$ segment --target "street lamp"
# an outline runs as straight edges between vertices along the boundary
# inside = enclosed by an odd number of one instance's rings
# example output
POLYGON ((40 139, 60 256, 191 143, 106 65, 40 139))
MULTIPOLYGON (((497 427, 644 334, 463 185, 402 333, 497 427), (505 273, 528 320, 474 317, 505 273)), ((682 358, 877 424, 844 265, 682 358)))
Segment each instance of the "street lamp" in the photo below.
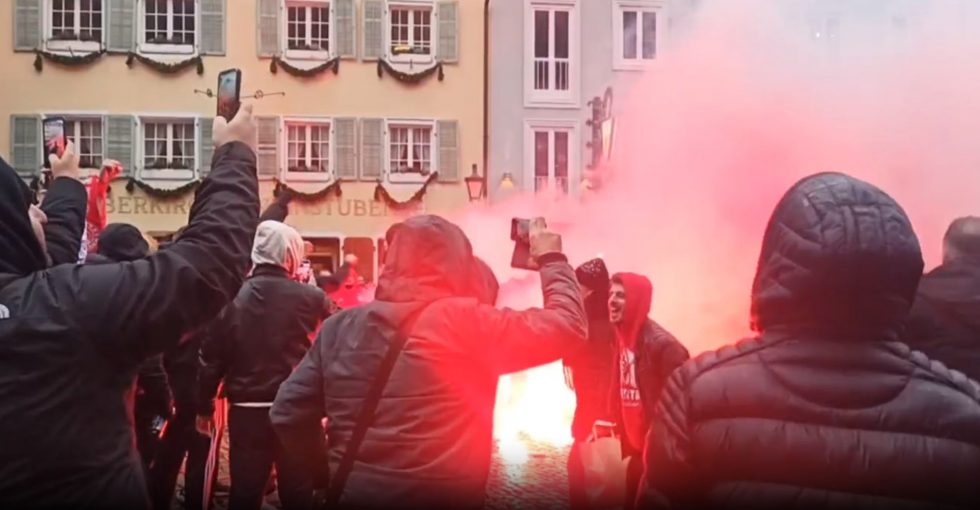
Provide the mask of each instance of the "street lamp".
POLYGON ((476 164, 472 164, 472 174, 464 179, 467 189, 469 200, 472 202, 479 200, 484 196, 485 192, 483 179, 478 173, 476 164))

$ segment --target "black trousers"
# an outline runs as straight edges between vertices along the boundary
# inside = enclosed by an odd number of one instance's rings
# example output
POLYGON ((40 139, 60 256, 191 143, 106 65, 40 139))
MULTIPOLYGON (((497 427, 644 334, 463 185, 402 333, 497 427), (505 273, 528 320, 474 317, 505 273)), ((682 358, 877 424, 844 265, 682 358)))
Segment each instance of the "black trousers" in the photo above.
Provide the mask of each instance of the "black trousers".
POLYGON ((174 389, 176 411, 157 447, 157 451, 149 471, 148 482, 154 510, 170 510, 179 472, 186 455, 185 484, 185 509, 190 510, 202 510, 205 470, 210 444, 210 439, 198 433, 195 428, 196 409, 193 400, 193 391, 196 379, 196 373, 185 374, 175 374, 171 376, 171 383, 174 389))
POLYGON ((629 458, 627 467, 626 480, 626 499, 624 507, 627 510, 634 509, 643 472, 643 461, 641 453, 636 453, 629 458))
POLYGON ((263 502, 265 490, 274 464, 276 468, 279 497, 284 510, 311 510, 313 503, 314 479, 313 466, 304 459, 290 456, 285 453, 271 426, 268 407, 245 407, 230 405, 228 416, 230 451, 231 491, 228 510, 259 510, 263 502))

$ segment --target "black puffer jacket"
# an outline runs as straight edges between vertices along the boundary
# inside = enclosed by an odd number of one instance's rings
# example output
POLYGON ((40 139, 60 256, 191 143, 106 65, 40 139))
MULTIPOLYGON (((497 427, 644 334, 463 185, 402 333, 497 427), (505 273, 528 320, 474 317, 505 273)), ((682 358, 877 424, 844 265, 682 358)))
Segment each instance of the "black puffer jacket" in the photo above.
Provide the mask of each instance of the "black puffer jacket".
POLYGON ((290 448, 307 452, 309 447, 296 441, 302 432, 327 415, 330 469, 334 472, 348 444, 360 407, 390 342, 399 329, 409 336, 381 398, 373 425, 368 431, 341 499, 341 506, 377 508, 482 508, 492 449, 492 420, 498 376, 556 360, 585 343, 586 333, 585 315, 574 273, 562 255, 548 255, 541 269, 545 308, 524 311, 498 310, 484 303, 492 299, 495 282, 491 282, 486 267, 478 268, 468 240, 459 228, 439 217, 419 215, 389 230, 390 247, 374 302, 338 313, 325 322, 317 341, 289 379, 281 387, 270 415, 280 439, 290 448))
POLYGON ((213 411, 213 400, 219 384, 223 379, 225 391, 231 403, 272 403, 279 387, 304 356, 320 323, 328 314, 327 296, 318 288, 291 280, 284 269, 271 265, 259 265, 242 287, 234 301, 207 327, 202 341, 197 402, 199 415, 211 415, 213 411))
MULTIPOLYGON (((210 319, 232 298, 242 282, 259 207, 255 155, 247 145, 232 142, 215 150, 211 174, 200 185, 190 215, 190 223, 183 236, 171 248, 137 261, 88 266, 64 264, 47 269, 26 250, 0 252, 0 268, 15 273, 0 274, 0 303, 6 312, 0 320, 0 508, 148 508, 149 502, 140 460, 134 448, 133 413, 128 397, 139 362, 172 346, 183 332, 210 319)), ((26 246, 35 241, 29 228, 0 228, 0 246, 26 246), (15 243, 11 237, 32 235, 15 243)), ((0 198, 13 197, 6 189, 11 180, 0 175, 0 198)), ((20 224, 27 221, 26 206, 18 212, 20 224)), ((5 218, 0 223, 7 227, 13 218, 5 218)))
POLYGON ((980 392, 974 382, 896 341, 921 276, 922 261, 918 241, 904 212, 891 198, 873 186, 840 174, 819 174, 797 183, 778 204, 766 231, 753 292, 753 310, 760 337, 699 356, 679 369, 670 379, 658 407, 645 451, 646 471, 638 504, 648 508, 874 509, 881 508, 980 508, 980 392))

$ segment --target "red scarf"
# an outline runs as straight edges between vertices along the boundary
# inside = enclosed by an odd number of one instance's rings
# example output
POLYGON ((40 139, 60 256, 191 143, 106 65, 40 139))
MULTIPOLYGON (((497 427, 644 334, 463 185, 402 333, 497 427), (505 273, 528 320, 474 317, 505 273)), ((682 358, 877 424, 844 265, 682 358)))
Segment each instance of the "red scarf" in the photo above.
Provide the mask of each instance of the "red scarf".
POLYGON ((98 236, 107 224, 106 199, 112 180, 122 172, 123 168, 119 164, 104 167, 98 175, 91 176, 87 189, 88 193, 88 204, 86 220, 87 253, 97 253, 98 236))

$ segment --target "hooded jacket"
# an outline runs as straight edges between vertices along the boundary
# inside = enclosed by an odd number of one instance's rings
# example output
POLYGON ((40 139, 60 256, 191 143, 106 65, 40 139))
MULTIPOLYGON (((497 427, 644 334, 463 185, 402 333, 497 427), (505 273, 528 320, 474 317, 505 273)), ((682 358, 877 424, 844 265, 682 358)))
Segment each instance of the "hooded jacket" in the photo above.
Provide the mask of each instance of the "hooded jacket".
POLYGON ((572 269, 560 254, 543 257, 541 272, 545 308, 524 311, 498 310, 488 304, 487 279, 473 275, 478 270, 468 239, 458 227, 437 216, 417 216, 391 228, 387 236, 390 246, 374 301, 336 314, 324 323, 316 343, 279 391, 270 415, 279 436, 289 449, 303 450, 296 433, 328 417, 329 465, 334 472, 346 448, 361 406, 389 344, 398 333, 409 338, 394 367, 341 498, 341 506, 383 508, 482 508, 492 449, 492 423, 498 376, 557 360, 586 341, 585 316, 572 269))
POLYGON ((291 279, 303 258, 303 242, 299 233, 291 227, 277 221, 264 221, 258 226, 252 252, 252 260, 256 267, 235 298, 207 328, 202 340, 198 378, 198 415, 211 415, 214 409, 213 402, 219 383, 224 380, 225 393, 231 403, 272 403, 280 386, 307 352, 320 322, 328 315, 328 302, 325 294, 319 289, 291 279))
MULTIPOLYGON (((255 155, 244 143, 230 143, 215 150, 212 171, 198 189, 190 214, 190 224, 179 240, 167 249, 137 261, 97 265, 60 265, 45 269, 29 247, 0 253, 0 303, 6 311, 0 325, 0 508, 145 508, 149 506, 140 460, 134 446, 131 400, 127 399, 139 362, 175 343, 182 333, 212 318, 234 295, 242 282, 259 207, 255 155)), ((13 221, 4 216, 0 234, 5 247, 28 247, 34 236, 25 227, 5 228, 13 221)), ((11 172, 0 169, 0 191, 6 198, 19 195, 11 190, 11 172)), ((26 218, 26 202, 20 202, 22 209, 13 210, 26 218)))
POLYGON ((962 372, 975 381, 980 381, 980 260, 965 258, 943 264, 923 277, 909 318, 907 329, 902 339, 914 349, 921 351, 931 358, 940 361, 948 367, 962 372))
POLYGON ((980 508, 980 405, 977 384, 897 341, 913 299, 923 265, 918 241, 903 210, 891 197, 869 184, 839 173, 812 175, 793 186, 775 208, 764 237, 752 295, 752 309, 760 337, 702 355, 681 367, 670 379, 658 406, 645 451, 646 471, 638 504, 647 508, 870 509, 980 508))
POLYGON ((614 325, 617 345, 613 350, 611 378, 609 389, 609 414, 617 425, 618 433, 625 439, 622 443, 622 452, 624 457, 639 453, 643 446, 641 440, 632 438, 625 423, 622 408, 621 389, 620 350, 624 344, 634 351, 636 377, 642 409, 642 430, 646 431, 649 426, 655 406, 659 399, 668 377, 690 357, 687 349, 671 334, 654 320, 648 318, 651 309, 653 289, 651 282, 644 276, 632 273, 618 273, 612 277, 612 282, 621 282, 627 295, 621 324, 614 325))

